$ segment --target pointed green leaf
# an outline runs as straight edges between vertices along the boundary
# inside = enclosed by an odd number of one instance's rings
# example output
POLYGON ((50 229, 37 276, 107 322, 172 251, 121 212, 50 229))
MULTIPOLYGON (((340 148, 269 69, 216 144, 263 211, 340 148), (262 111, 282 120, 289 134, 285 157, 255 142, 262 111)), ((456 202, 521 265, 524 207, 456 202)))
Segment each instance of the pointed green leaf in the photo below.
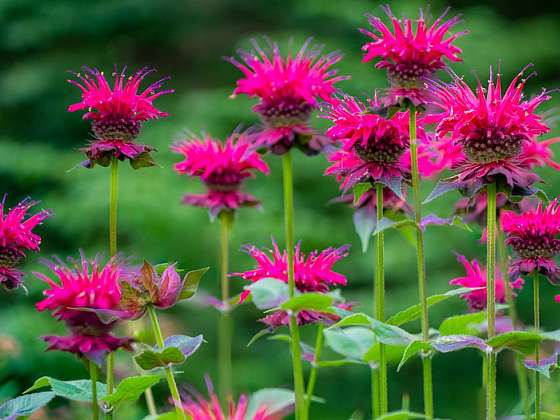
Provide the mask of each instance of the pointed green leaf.
POLYGON ((114 393, 104 397, 101 399, 111 406, 115 407, 124 402, 129 401, 136 401, 146 390, 159 382, 161 378, 159 375, 146 375, 142 376, 134 376, 123 379, 118 385, 114 393))
POLYGON ((265 388, 256 392, 250 397, 247 412, 244 418, 247 419, 253 419, 258 411, 262 406, 266 407, 266 412, 269 417, 279 413, 285 413, 287 409, 295 405, 295 396, 293 391, 279 388, 265 388))
POLYGON ((541 342, 543 339, 542 335, 538 332, 522 331, 514 331, 495 336, 487 341, 488 345, 498 352, 507 348, 523 354, 531 354, 535 352, 536 344, 541 342))
POLYGON ((401 411, 392 412, 378 417, 377 416, 376 420, 405 420, 420 419, 424 419, 428 417, 420 413, 411 412, 409 411, 405 411, 401 410, 401 411))
POLYGON ((183 300, 188 299, 195 295, 198 288, 200 282, 205 273, 209 270, 209 267, 205 267, 197 270, 190 271, 185 275, 184 280, 183 287, 179 296, 179 300, 183 300))
POLYGON ((431 349, 431 344, 421 341, 412 341, 406 348, 401 359, 397 368, 398 373, 408 360, 417 354, 422 351, 427 351, 431 349))
POLYGON ((270 329, 266 328, 257 332, 250 340, 247 345, 248 348, 250 346, 261 338, 271 333, 270 329))
POLYGON ((487 315, 486 311, 479 311, 481 312, 476 312, 458 315, 447 318, 440 324, 439 331, 441 335, 476 335, 479 331, 476 325, 480 324, 486 320, 487 315))
POLYGON ((52 392, 40 392, 27 395, 23 395, 7 401, 0 405, 0 419, 16 419, 16 418, 29 416, 49 403, 56 395, 52 392))
POLYGON ((303 293, 292 297, 280 305, 280 308, 287 311, 292 311, 293 313, 297 313, 303 310, 313 310, 321 312, 331 312, 330 308, 334 302, 334 297, 326 294, 311 292, 309 293, 303 293))
POLYGON ((176 347, 169 347, 161 350, 156 348, 146 348, 133 357, 135 361, 142 369, 147 370, 164 367, 167 367, 173 364, 180 364, 184 362, 186 358, 185 357, 180 349, 176 347))
MULTIPOLYGON (((23 392, 27 394, 38 389, 50 386, 55 395, 72 400, 86 402, 92 400, 91 383, 90 379, 80 380, 64 381, 54 378, 45 376, 37 379, 32 387, 23 392)), ((106 385, 97 381, 97 391, 98 399, 104 397, 107 393, 106 385)))
POLYGON ((359 204, 361 197, 371 189, 374 187, 369 183, 358 183, 354 185, 353 189, 354 193, 354 197, 353 204, 355 205, 359 204))
POLYGON ((373 332, 367 328, 361 327, 349 327, 349 328, 333 330, 329 329, 324 331, 324 335, 328 346, 334 351, 350 359, 358 360, 362 361, 367 351, 373 346, 375 339, 373 332))
POLYGON ((289 296, 287 284, 281 280, 270 278, 265 278, 246 287, 251 293, 252 298, 255 305, 258 309, 265 310, 277 307, 287 300, 289 296))

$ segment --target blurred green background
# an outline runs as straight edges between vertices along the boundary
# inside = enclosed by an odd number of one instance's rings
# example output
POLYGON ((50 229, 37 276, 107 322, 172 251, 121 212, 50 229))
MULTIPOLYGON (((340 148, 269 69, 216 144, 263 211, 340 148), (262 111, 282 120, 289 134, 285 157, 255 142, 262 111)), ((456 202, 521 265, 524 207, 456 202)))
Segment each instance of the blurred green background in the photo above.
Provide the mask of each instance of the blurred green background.
MULTIPOLYGON (((218 225, 209 223, 205 210, 179 205, 183 193, 202 190, 198 183, 176 175, 171 168, 177 158, 168 149, 184 128, 223 137, 241 123, 246 127, 258 122, 250 110, 253 102, 244 98, 229 99, 239 71, 221 58, 249 45, 249 39, 266 35, 286 46, 291 38, 297 47, 310 35, 328 51, 340 50, 345 56, 339 67, 342 74, 352 74, 352 80, 339 84, 343 90, 360 96, 385 87, 385 74, 360 61, 360 48, 366 39, 356 29, 365 25, 364 12, 383 14, 377 2, 362 0, 137 0, 76 2, 71 0, 1 0, 0 9, 0 193, 7 192, 10 206, 29 194, 55 213, 39 230, 44 239, 41 255, 76 256, 80 247, 90 255, 108 250, 107 230, 109 170, 99 167, 89 171, 76 166, 83 158, 78 149, 87 141, 89 126, 78 114, 67 114, 66 107, 80 98, 78 90, 66 82, 69 70, 77 70, 84 64, 111 71, 114 64, 131 68, 146 65, 158 68, 158 75, 170 75, 175 94, 162 97, 157 104, 171 116, 146 125, 139 141, 156 146, 158 167, 135 171, 121 164, 119 215, 119 248, 124 254, 157 262, 178 261, 186 268, 213 267, 202 286, 209 292, 217 292, 218 225)), ((500 63, 506 81, 530 61, 540 74, 530 80, 528 91, 560 87, 560 7, 552 2, 527 3, 504 1, 430 1, 432 15, 439 15, 447 5, 465 18, 457 30, 469 29, 470 34, 458 40, 465 61, 452 67, 472 82, 477 75, 485 81, 489 66, 500 63)), ((373 252, 362 254, 348 207, 326 203, 338 193, 334 179, 321 176, 327 164, 323 156, 310 158, 297 154, 295 161, 296 230, 305 250, 352 243, 352 254, 336 267, 349 277, 345 296, 370 312, 373 252)), ((0 365, 0 401, 18 394, 40 376, 49 375, 62 379, 85 378, 87 372, 71 355, 47 352, 40 336, 65 330, 47 314, 34 311, 44 285, 30 274, 25 280, 29 292, 0 293, 2 349, 0 365)), ((262 340, 247 348, 247 341, 262 327, 255 321, 260 315, 251 304, 235 311, 234 377, 237 392, 252 392, 262 387, 291 386, 289 355, 285 343, 262 340)), ((233 233, 231 271, 251 269, 253 261, 238 250, 243 243, 269 247, 271 236, 283 240, 280 159, 268 155, 272 174, 249 182, 247 188, 264 202, 264 211, 240 210, 233 233)), ((436 416, 455 419, 477 419, 481 359, 473 349, 434 358, 436 416)), ((178 382, 191 384, 204 391, 203 373, 215 374, 217 311, 185 302, 162 316, 166 333, 204 334, 208 342, 185 365, 178 382)), ((356 410, 369 414, 369 372, 360 366, 320 371, 316 394, 327 402, 313 406, 313 419, 347 419, 356 410)), ((427 264, 430 293, 448 290, 447 282, 463 272, 451 251, 484 259, 484 248, 478 242, 480 230, 470 233, 454 229, 432 228, 427 235, 427 264)), ((387 311, 388 315, 417 302, 415 249, 397 232, 388 232, 386 250, 387 311)), ((410 395, 412 408, 421 412, 421 365, 416 359, 397 374, 390 369, 390 406, 399 407, 402 393, 410 395)), ((512 358, 505 354, 499 362, 499 413, 506 414, 518 403, 512 358)), ((557 305, 553 301, 554 289, 546 283, 542 291, 542 324, 548 330, 560 328, 557 305)), ((432 324, 437 326, 444 317, 466 311, 466 304, 458 299, 438 305, 431 313, 432 324)), ((546 411, 560 413, 560 384, 555 377, 545 385, 546 411)), ((532 318, 530 284, 518 296, 521 317, 528 323, 532 318)), ((84 418, 57 399, 49 416, 61 419, 84 418)), ((559 193, 559 174, 542 169, 546 190, 552 197, 559 193)), ((453 192, 430 207, 441 215, 449 214, 458 195, 453 192)), ((391 5, 396 13, 415 16, 422 2, 402 1, 391 5)), ((141 419, 143 406, 122 410, 118 418, 141 419)), ((557 115, 560 95, 556 94, 544 108, 557 115)), ((24 268, 28 272, 42 268, 33 254, 24 268)), ((130 369, 127 354, 118 355, 122 373, 130 369)), ((161 384, 155 389, 160 404, 164 403, 167 389, 161 384)), ((304 338, 311 342, 314 330, 305 327, 304 338)), ((241 290, 244 282, 232 278, 233 289, 241 290)), ((325 122, 314 118, 313 124, 325 128, 325 122)), ((560 134, 555 122, 551 137, 560 134)), ((406 328, 416 332, 420 326, 411 324, 406 328)))

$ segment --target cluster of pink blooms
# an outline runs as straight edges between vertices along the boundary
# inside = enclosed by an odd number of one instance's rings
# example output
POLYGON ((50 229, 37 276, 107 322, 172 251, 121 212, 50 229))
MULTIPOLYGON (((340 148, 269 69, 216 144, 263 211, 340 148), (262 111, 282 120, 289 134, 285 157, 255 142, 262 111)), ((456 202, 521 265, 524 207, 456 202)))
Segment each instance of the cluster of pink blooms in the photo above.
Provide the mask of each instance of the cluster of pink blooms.
POLYGON ((554 199, 545 209, 540 201, 536 208, 517 214, 512 211, 502 211, 500 219, 501 228, 506 235, 506 244, 511 246, 517 255, 511 266, 511 275, 526 274, 537 272, 547 277, 551 282, 556 283, 560 280, 560 268, 554 259, 560 252, 560 213, 558 205, 558 199, 554 199))
POLYGON ((171 149, 175 152, 184 156, 184 160, 175 164, 175 169, 178 173, 193 177, 199 177, 208 190, 205 194, 187 194, 182 201, 186 204, 208 208, 212 218, 216 216, 223 211, 234 211, 243 206, 258 206, 259 202, 253 195, 240 191, 243 181, 254 176, 254 171, 268 174, 269 168, 262 158, 255 150, 251 140, 251 134, 243 133, 233 133, 224 143, 208 137, 183 141, 174 144, 171 149))
POLYGON ((22 283, 23 273, 16 268, 25 257, 27 251, 38 251, 41 243, 41 237, 32 231, 47 218, 50 214, 47 210, 42 210, 35 214, 28 217, 29 210, 37 203, 29 199, 22 201, 13 208, 5 211, 5 205, 6 195, 0 203, 0 284, 7 289, 13 289, 18 287, 22 283))
MULTIPOLYGON (((312 251, 306 256, 301 250, 301 246, 297 243, 294 254, 294 277, 296 289, 301 293, 314 292, 326 293, 333 287, 346 285, 347 280, 345 276, 333 270, 333 265, 348 255, 349 245, 338 248, 328 248, 322 251, 312 251)), ((257 262, 257 267, 253 270, 232 274, 254 283, 266 278, 273 278, 288 283, 288 254, 286 250, 281 251, 273 239, 273 249, 262 250, 254 246, 246 246, 245 251, 257 262)), ((299 325, 319 321, 332 321, 334 315, 305 310, 298 312, 297 319, 299 325)), ((260 320, 271 327, 277 327, 288 324, 289 316, 285 311, 276 311, 260 320)), ((345 303, 341 308, 350 308, 345 303)), ((249 292, 245 292, 243 296, 247 296, 249 292)))
POLYGON ((55 318, 65 323, 71 332, 70 336, 47 336, 43 338, 49 345, 48 350, 52 349, 70 352, 94 361, 100 361, 107 352, 112 352, 119 348, 130 350, 132 339, 117 337, 111 334, 115 322, 107 323, 102 322, 94 311, 115 309, 119 306, 122 296, 120 284, 128 274, 123 262, 113 258, 103 266, 97 257, 89 262, 82 253, 80 261, 71 261, 71 265, 66 265, 60 260, 47 262, 52 274, 34 273, 37 277, 47 283, 49 287, 43 293, 45 298, 35 305, 39 311, 50 311, 55 318))
POLYGON ((253 109, 261 118, 263 127, 256 139, 257 145, 268 149, 276 154, 284 154, 293 147, 297 147, 307 154, 316 154, 323 150, 328 140, 314 131, 308 124, 312 112, 319 108, 319 101, 331 102, 336 89, 334 85, 347 77, 337 75, 337 71, 331 68, 341 59, 341 55, 335 52, 322 56, 320 49, 310 47, 309 39, 293 57, 290 53, 285 57, 281 55, 279 45, 271 43, 272 54, 268 54, 254 41, 254 52, 240 51, 241 61, 229 57, 229 61, 243 72, 244 77, 238 80, 234 95, 244 94, 252 98, 258 98, 259 102, 253 109))
MULTIPOLYGON (((458 261, 463 264, 465 271, 465 276, 452 279, 449 284, 476 289, 461 296, 468 302, 470 310, 481 310, 486 309, 487 303, 487 275, 486 268, 481 268, 478 261, 474 259, 470 261, 462 255, 457 255, 458 261)), ((496 269, 495 282, 495 294, 496 302, 501 303, 506 303, 505 281, 501 274, 496 269)), ((516 289, 521 289, 524 283, 523 278, 518 278, 510 282, 510 287, 513 292, 516 289)))
POLYGON ((388 106, 410 102, 417 106, 425 103, 427 94, 423 82, 437 71, 448 67, 444 59, 455 62, 461 61, 460 55, 461 50, 452 43, 465 32, 453 33, 448 32, 459 22, 458 16, 444 21, 447 11, 430 25, 426 21, 421 12, 419 19, 414 21, 408 18, 399 19, 394 15, 389 7, 385 5, 384 9, 391 22, 392 30, 378 17, 370 15, 368 19, 373 31, 366 29, 360 30, 366 35, 373 39, 362 47, 364 53, 363 62, 377 61, 376 68, 387 70, 390 84, 384 103, 388 106))
POLYGON ((120 160, 129 160, 134 168, 154 165, 150 153, 154 148, 150 146, 136 143, 135 140, 139 134, 143 123, 150 120, 159 118, 169 115, 153 106, 153 102, 162 95, 172 93, 174 90, 161 90, 163 84, 168 78, 161 79, 140 92, 140 86, 144 79, 155 70, 147 68, 141 68, 130 76, 125 75, 126 67, 121 72, 115 71, 111 74, 114 79, 112 87, 102 71, 84 67, 83 72, 75 75, 77 79, 68 82, 78 87, 82 93, 81 101, 69 106, 68 112, 86 111, 83 118, 91 121, 92 134, 94 138, 86 148, 82 149, 88 159, 82 164, 88 168, 98 164, 102 166, 108 166, 113 158, 120 160))

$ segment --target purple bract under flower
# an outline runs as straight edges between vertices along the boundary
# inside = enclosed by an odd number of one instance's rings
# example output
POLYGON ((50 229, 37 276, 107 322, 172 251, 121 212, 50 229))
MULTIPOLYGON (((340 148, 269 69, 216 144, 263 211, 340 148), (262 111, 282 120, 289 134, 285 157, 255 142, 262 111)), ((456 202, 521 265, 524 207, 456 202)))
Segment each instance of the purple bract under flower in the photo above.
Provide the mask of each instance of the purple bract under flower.
POLYGON ((180 142, 172 145, 172 151, 183 155, 185 159, 175 165, 175 170, 180 174, 184 174, 191 177, 199 177, 208 189, 207 194, 188 195, 184 196, 184 203, 207 208, 213 218, 222 211, 233 211, 243 206, 256 206, 260 203, 255 197, 240 190, 243 181, 254 176, 257 171, 268 174, 269 168, 261 157, 251 146, 249 135, 243 134, 233 134, 223 143, 209 137, 180 142))
POLYGON ((502 229, 506 235, 506 244, 510 245, 518 255, 512 264, 511 270, 514 275, 521 274, 528 274, 536 271, 548 277, 551 282, 555 283, 560 280, 560 270, 554 258, 560 253, 560 240, 558 236, 560 232, 560 213, 558 205, 558 198, 543 209, 542 203, 539 202, 536 208, 517 214, 511 211, 505 211, 501 213, 500 221, 502 229))
POLYGON ((49 216, 50 212, 42 210, 32 216, 28 217, 29 210, 38 203, 28 199, 21 202, 11 209, 5 212, 4 207, 6 196, 0 203, 0 284, 7 289, 13 289, 18 287, 21 283, 23 275, 16 267, 25 257, 27 251, 38 251, 41 243, 41 237, 32 231, 49 216))
POLYGON ((244 94, 253 97, 259 98, 259 103, 252 109, 261 116, 264 127, 256 138, 257 145, 268 148, 275 154, 283 154, 295 146, 310 154, 319 153, 325 144, 326 139, 319 136, 307 125, 313 111, 319 107, 319 101, 330 101, 336 89, 334 85, 347 77, 337 76, 337 72, 331 68, 342 58, 337 52, 321 56, 319 48, 309 49, 309 39, 296 54, 283 57, 277 44, 271 43, 271 55, 264 51, 257 42, 253 42, 254 52, 240 51, 241 62, 233 58, 227 59, 244 73, 244 77, 238 80, 234 95, 244 94))
POLYGON ((456 77, 452 84, 431 83, 431 91, 435 97, 433 104, 443 112, 431 116, 427 120, 437 123, 436 134, 440 139, 448 135, 454 143, 461 148, 462 160, 458 166, 459 173, 454 181, 463 188, 476 192, 482 185, 496 181, 502 182, 511 189, 519 188, 524 189, 529 187, 540 178, 530 170, 536 166, 548 165, 559 167, 551 159, 550 140, 541 144, 536 141, 537 137, 548 132, 549 128, 544 122, 542 117, 536 113, 536 108, 551 97, 545 91, 530 100, 523 100, 523 90, 526 79, 521 79, 524 72, 520 72, 502 94, 501 74, 494 77, 491 72, 487 90, 479 83, 475 92, 461 79, 456 77))
POLYGON ((123 263, 115 259, 102 266, 98 259, 88 261, 82 254, 81 261, 73 261, 71 266, 67 266, 60 261, 49 261, 48 265, 52 272, 51 276, 40 273, 34 273, 38 278, 46 282, 50 288, 44 291, 45 298, 36 304, 37 310, 42 311, 49 310, 56 319, 64 321, 73 334, 67 337, 49 336, 43 338, 49 345, 49 350, 53 349, 65 351, 96 360, 107 351, 113 351, 120 347, 130 349, 131 339, 114 337, 110 334, 114 323, 104 324, 92 310, 109 310, 118 307, 122 295, 119 283, 127 274, 123 263))
POLYGON ((159 96, 173 92, 173 90, 160 90, 167 77, 149 85, 145 90, 140 91, 140 83, 155 70, 146 67, 142 68, 132 75, 127 77, 124 68, 120 73, 115 71, 111 74, 114 79, 113 87, 109 84, 103 72, 96 69, 84 67, 84 74, 76 74, 77 80, 69 80, 70 83, 78 87, 82 92, 81 101, 69 106, 68 111, 73 112, 82 110, 86 111, 83 118, 91 120, 94 139, 89 146, 83 149, 88 158, 83 166, 92 167, 96 164, 108 167, 112 157, 121 160, 129 160, 134 168, 153 165, 149 152, 155 150, 150 146, 135 143, 135 139, 139 135, 143 122, 169 115, 156 108, 153 103, 159 96))
POLYGON ((374 40, 367 43, 361 48, 365 53, 363 61, 367 62, 378 60, 375 67, 387 70, 391 85, 385 100, 387 106, 401 104, 406 100, 410 101, 417 106, 424 103, 426 94, 421 82, 424 78, 432 76, 436 71, 447 67, 444 58, 454 62, 461 61, 460 56, 461 50, 452 43, 466 32, 452 33, 448 32, 460 19, 456 17, 444 21, 445 13, 429 25, 424 18, 421 11, 419 18, 415 21, 409 18, 397 19, 389 7, 385 5, 384 9, 391 21, 392 30, 376 16, 368 15, 368 20, 374 31, 363 29, 360 31, 374 40))
MULTIPOLYGON (((301 250, 300 244, 295 246, 294 261, 294 277, 296 289, 300 292, 317 292, 324 293, 329 291, 330 287, 342 286, 346 285, 346 276, 334 271, 333 265, 348 255, 349 245, 338 248, 328 248, 322 251, 313 251, 306 256, 301 250)), ((254 283, 266 278, 273 278, 288 283, 287 270, 287 250, 281 251, 273 239, 273 249, 266 251, 261 250, 253 246, 246 246, 245 251, 257 261, 257 267, 253 270, 230 274, 234 276, 239 276, 254 283)), ((298 316, 298 322, 302 324, 326 318, 324 314, 308 311, 299 311, 298 316)), ((267 315, 262 321, 271 326, 286 325, 288 318, 280 314, 267 315)), ((243 300, 250 292, 246 292, 242 296, 243 300)), ((326 317, 332 319, 332 315, 326 317)))
MULTIPOLYGON (((469 262, 465 256, 457 255, 458 261, 463 264, 466 272, 466 276, 452 279, 448 284, 472 288, 482 288, 467 293, 462 296, 468 303, 470 309, 475 310, 484 310, 487 306, 487 294, 486 269, 482 269, 476 259, 469 262)), ((504 303, 506 298, 504 281, 499 272, 496 272, 495 281, 495 298, 497 303, 504 303)), ((523 286, 523 279, 518 278, 510 283, 512 290, 519 289, 523 286)))

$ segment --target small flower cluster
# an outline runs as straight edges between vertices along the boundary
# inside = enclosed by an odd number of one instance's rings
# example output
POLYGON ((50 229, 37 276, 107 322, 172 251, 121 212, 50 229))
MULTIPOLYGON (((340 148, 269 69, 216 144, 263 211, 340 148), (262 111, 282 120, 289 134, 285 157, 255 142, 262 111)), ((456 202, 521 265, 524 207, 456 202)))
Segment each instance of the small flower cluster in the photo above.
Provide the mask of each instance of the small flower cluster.
POLYGON ((7 289, 15 289, 22 283, 23 273, 16 268, 24 260, 27 251, 38 251, 41 243, 41 237, 32 231, 38 226, 51 214, 46 210, 42 210, 32 216, 28 216, 28 211, 38 203, 28 199, 24 200, 11 209, 5 210, 5 205, 6 195, 0 203, 0 284, 7 289))

